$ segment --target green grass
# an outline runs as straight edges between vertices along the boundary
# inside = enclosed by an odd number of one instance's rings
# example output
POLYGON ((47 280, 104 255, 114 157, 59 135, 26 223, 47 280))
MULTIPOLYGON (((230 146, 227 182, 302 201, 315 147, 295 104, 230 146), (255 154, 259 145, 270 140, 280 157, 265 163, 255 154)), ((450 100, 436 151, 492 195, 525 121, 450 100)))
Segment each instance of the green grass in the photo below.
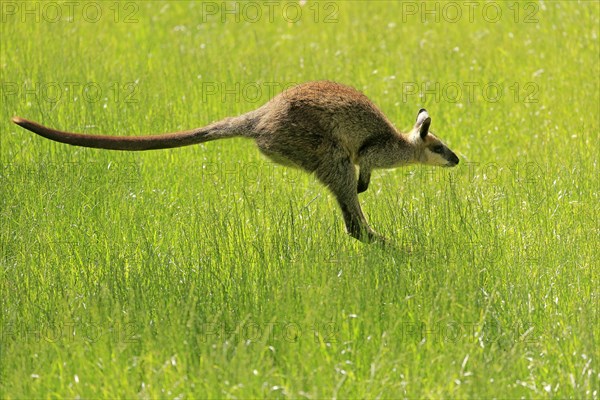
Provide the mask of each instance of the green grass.
MULTIPOLYGON (((308 2, 298 23, 286 22, 279 2, 271 22, 265 5, 261 20, 251 24, 249 8, 237 23, 234 16, 206 16, 200 3, 170 2, 120 3, 100 3, 102 18, 97 22, 82 16, 84 3, 77 3, 73 21, 50 22, 55 12, 38 2, 41 18, 5 7, 24 7, 24 2, 3 2, 1 31, 0 192, 0 398, 60 397, 201 398, 297 397, 318 398, 598 398, 600 385, 598 304, 600 187, 599 182, 599 2, 521 2, 499 3, 503 13, 499 22, 485 21, 481 2, 471 23, 466 5, 458 22, 447 3, 438 3, 442 18, 411 15, 409 6, 423 7, 422 2, 308 2), (372 226, 399 245, 396 250, 364 245, 346 236, 335 200, 311 176, 269 163, 250 141, 238 139, 158 152, 128 153, 76 148, 44 140, 9 122, 16 114, 62 129, 92 133, 147 134, 190 128, 253 109, 268 99, 271 81, 277 93, 288 83, 327 78, 352 85, 365 92, 402 130, 410 127, 419 108, 426 106, 433 120, 432 128, 462 159, 460 166, 451 170, 416 167, 376 172, 361 201, 372 226), (435 91, 422 98, 411 91, 428 83, 435 91), (219 85, 234 89, 237 82, 241 90, 227 96, 219 85), (488 87, 502 89, 501 98, 484 91, 488 87), (123 22, 131 11, 138 22, 123 22), (323 22, 335 10, 332 23, 323 22)), ((65 19, 70 8, 59 3, 65 19)))

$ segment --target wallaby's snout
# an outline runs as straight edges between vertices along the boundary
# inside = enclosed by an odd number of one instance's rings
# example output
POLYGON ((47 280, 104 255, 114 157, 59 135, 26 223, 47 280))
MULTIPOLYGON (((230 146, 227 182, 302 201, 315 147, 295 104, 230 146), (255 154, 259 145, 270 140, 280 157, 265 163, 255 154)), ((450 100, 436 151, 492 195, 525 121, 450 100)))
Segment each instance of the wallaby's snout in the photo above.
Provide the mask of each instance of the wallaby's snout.
POLYGON ((446 156, 447 162, 444 166, 445 167, 454 167, 459 164, 459 160, 460 161, 458 157, 454 152, 449 149, 448 150, 448 155, 446 156))
POLYGON ((451 154, 447 165, 445 166, 450 167, 454 167, 459 164, 459 159, 456 155, 455 153, 451 152, 451 154))

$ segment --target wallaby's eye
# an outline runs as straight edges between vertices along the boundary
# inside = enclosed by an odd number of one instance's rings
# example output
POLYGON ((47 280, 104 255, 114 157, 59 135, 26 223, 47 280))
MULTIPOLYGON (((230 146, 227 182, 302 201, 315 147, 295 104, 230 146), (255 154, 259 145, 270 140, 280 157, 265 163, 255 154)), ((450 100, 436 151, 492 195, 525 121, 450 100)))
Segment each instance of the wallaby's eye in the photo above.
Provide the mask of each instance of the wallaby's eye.
POLYGON ((435 145, 437 146, 433 146, 430 150, 435 153, 442 154, 444 151, 444 146, 440 145, 435 145))

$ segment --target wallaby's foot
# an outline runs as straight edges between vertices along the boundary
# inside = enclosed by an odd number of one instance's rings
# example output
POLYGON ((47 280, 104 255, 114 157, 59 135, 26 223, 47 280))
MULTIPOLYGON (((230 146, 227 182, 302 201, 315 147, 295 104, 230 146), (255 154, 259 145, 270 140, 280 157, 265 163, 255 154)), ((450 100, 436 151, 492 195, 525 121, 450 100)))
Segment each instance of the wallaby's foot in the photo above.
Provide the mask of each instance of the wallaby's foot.
POLYGON ((390 241, 382 235, 368 227, 364 229, 355 228, 351 230, 347 230, 347 233, 354 238, 364 243, 369 244, 375 244, 387 247, 388 246, 392 245, 392 242, 390 241))
POLYGON ((394 246, 394 243, 388 239, 384 236, 379 234, 377 234, 371 239, 373 240, 369 243, 371 244, 375 244, 382 247, 387 248, 394 246))

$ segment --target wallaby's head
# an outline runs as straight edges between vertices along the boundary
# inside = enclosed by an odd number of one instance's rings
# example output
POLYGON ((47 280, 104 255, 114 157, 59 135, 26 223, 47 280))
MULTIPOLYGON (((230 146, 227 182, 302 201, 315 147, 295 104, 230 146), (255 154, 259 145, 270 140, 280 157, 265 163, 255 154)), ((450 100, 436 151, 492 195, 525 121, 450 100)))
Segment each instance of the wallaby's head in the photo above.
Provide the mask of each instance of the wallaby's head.
POLYGON ((416 161, 423 164, 448 167, 454 167, 459 163, 459 159, 453 151, 452 151, 439 139, 429 130, 431 122, 431 119, 425 109, 420 109, 418 113, 416 123, 410 135, 410 139, 415 148, 415 155, 416 161))

